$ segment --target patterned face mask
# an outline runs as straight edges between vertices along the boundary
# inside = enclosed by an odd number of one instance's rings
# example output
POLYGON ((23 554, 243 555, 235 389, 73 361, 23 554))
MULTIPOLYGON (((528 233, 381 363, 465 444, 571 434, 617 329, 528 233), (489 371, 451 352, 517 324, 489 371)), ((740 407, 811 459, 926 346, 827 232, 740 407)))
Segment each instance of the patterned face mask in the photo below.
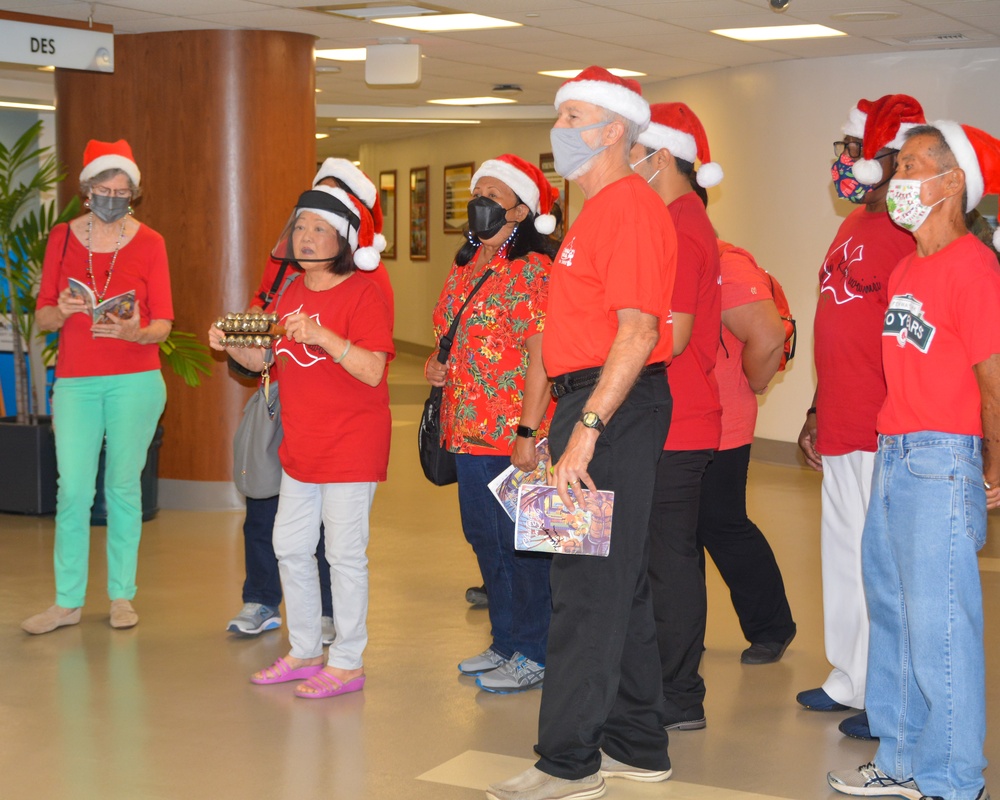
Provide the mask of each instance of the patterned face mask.
POLYGON ((861 183, 854 177, 852 169, 855 162, 846 152, 831 166, 831 176, 838 196, 851 202, 857 204, 863 203, 865 195, 874 187, 870 185, 861 183))
POLYGON ((953 171, 951 169, 923 180, 890 179, 887 197, 887 207, 891 218, 896 224, 905 229, 912 232, 916 230, 924 223, 934 207, 944 201, 944 197, 932 205, 925 205, 921 198, 921 190, 923 183, 936 179, 953 171))

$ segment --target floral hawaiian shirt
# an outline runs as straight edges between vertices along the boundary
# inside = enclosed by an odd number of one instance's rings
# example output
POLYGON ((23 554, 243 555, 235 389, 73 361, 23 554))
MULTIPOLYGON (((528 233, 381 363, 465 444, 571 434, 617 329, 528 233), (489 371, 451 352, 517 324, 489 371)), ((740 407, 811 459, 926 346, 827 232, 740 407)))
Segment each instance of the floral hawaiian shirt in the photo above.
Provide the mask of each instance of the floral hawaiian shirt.
MULTIPOLYGON (((546 256, 532 252, 524 258, 511 261, 496 257, 490 265, 494 271, 477 293, 463 313, 450 354, 441 415, 444 440, 451 451, 476 455, 510 455, 520 418, 524 382, 528 364, 527 339, 543 331, 551 260, 546 256)), ((454 317, 484 271, 473 260, 463 267, 453 264, 433 314, 435 340, 446 333, 454 317)), ((539 435, 545 435, 545 421, 539 435)))

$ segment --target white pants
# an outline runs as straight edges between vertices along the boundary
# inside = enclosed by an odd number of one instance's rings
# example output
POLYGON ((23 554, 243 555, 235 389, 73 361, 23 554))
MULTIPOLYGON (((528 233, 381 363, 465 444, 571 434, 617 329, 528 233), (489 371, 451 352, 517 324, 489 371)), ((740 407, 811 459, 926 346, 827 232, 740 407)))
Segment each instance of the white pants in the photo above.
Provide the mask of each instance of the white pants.
POLYGON ((844 455, 823 457, 821 544, 825 647, 827 659, 834 668, 821 688, 836 702, 858 709, 864 708, 867 665, 869 624, 862 577, 861 554, 861 539, 870 498, 875 452, 855 451, 844 455))
POLYGON ((316 484, 299 482, 283 472, 273 535, 273 542, 283 590, 292 656, 303 660, 322 655, 322 612, 316 552, 321 521, 325 526, 325 549, 331 572, 331 591, 336 639, 329 649, 328 666, 349 670, 362 667, 362 655, 367 643, 368 563, 366 552, 369 536, 369 517, 376 482, 316 484))

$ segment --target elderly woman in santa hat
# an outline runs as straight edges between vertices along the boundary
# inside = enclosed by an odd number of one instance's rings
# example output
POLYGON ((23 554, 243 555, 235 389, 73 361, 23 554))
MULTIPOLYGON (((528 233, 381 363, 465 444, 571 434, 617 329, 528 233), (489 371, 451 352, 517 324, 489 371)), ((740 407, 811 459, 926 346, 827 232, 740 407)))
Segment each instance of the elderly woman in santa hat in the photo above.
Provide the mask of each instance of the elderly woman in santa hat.
MULTIPOLYGON (((275 312, 286 332, 274 342, 272 371, 280 379, 284 437, 279 453, 283 472, 273 536, 288 620, 290 653, 250 678, 257 685, 304 680, 294 691, 297 697, 316 700, 362 690, 365 680, 362 657, 367 641, 368 572, 366 551, 369 533, 369 514, 377 483, 386 479, 391 424, 386 369, 394 353, 388 307, 380 289, 357 268, 370 271, 379 264, 371 216, 364 204, 342 190, 320 186, 301 195, 273 257, 294 261, 303 271, 278 298, 275 312), (323 656, 320 587, 315 554, 321 521, 325 526, 326 556, 330 565, 335 637, 326 660, 323 656)), ((229 353, 248 370, 261 371, 272 359, 263 349, 235 349, 229 353)), ((210 346, 221 350, 222 331, 210 328, 210 346)))
POLYGON ((551 604, 548 557, 514 551, 514 523, 490 492, 488 483, 512 463, 528 473, 537 467, 536 437, 545 435, 550 394, 540 354, 547 299, 549 267, 559 244, 548 237, 556 222, 549 212, 558 194, 537 167, 512 154, 484 162, 472 178, 468 239, 458 252, 433 314, 436 339, 446 333, 466 299, 487 270, 493 271, 462 313, 449 358, 443 365, 433 353, 424 372, 429 384, 445 387, 441 415, 444 443, 456 456, 460 509, 464 534, 476 553, 489 600, 492 643, 485 651, 462 661, 457 668, 465 675, 476 676, 479 687, 497 693, 518 692, 542 684, 551 604))
POLYGON ((91 140, 85 148, 80 183, 88 212, 68 223, 55 226, 49 238, 36 308, 37 325, 43 330, 60 332, 53 401, 55 439, 59 475, 56 513, 55 558, 56 604, 22 622, 22 629, 35 635, 80 622, 87 586, 91 510, 102 443, 106 448, 105 489, 107 524, 108 593, 111 600, 110 623, 113 628, 132 628, 139 620, 130 602, 136 594, 136 568, 142 521, 141 472, 166 398, 158 347, 172 329, 173 307, 166 251, 162 236, 132 217, 131 203, 140 193, 140 171, 126 140, 110 143, 91 140), (109 304, 95 313, 94 305, 109 304))

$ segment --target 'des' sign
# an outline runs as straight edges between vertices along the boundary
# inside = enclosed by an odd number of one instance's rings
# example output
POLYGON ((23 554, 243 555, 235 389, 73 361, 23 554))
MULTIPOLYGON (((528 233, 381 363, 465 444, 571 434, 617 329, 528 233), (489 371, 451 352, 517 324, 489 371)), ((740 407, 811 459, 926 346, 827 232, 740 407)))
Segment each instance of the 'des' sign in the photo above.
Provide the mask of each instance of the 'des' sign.
POLYGON ((5 62, 41 66, 51 66, 81 70, 114 72, 114 33, 93 30, 10 20, 0 18, 0 48, 5 62))

